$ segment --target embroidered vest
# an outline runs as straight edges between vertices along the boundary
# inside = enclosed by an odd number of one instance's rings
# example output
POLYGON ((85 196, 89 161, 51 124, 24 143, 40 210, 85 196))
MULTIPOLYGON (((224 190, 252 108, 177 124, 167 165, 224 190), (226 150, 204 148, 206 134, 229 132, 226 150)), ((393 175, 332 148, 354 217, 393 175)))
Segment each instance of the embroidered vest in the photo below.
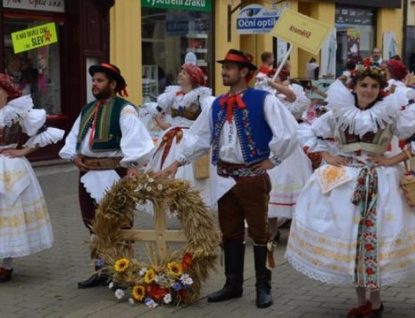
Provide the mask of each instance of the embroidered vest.
MULTIPOLYGON (((91 150, 98 151, 113 151, 120 150, 121 132, 121 128, 119 123, 121 111, 125 105, 130 104, 128 101, 119 97, 115 97, 106 104, 100 106, 96 121, 94 137, 90 146, 91 150)), ((76 149, 79 150, 82 141, 87 135, 89 128, 91 128, 94 118, 97 100, 88 104, 82 109, 81 114, 80 130, 79 131, 76 149)))
MULTIPOLYGON (((265 119, 264 108, 264 102, 265 98, 268 93, 264 91, 250 88, 243 94, 242 99, 246 105, 246 109, 240 109, 235 106, 233 110, 234 114, 233 118, 236 124, 238 137, 241 145, 243 157, 246 164, 253 164, 269 158, 270 152, 269 143, 273 136, 272 131, 265 119)), ((212 144, 212 164, 216 165, 219 158, 219 143, 221 132, 226 120, 227 114, 227 109, 226 105, 222 108, 219 102, 222 96, 220 96, 213 101, 212 110, 212 121, 213 125, 212 144)))
POLYGON ((6 146, 12 144, 17 144, 19 140, 22 130, 21 125, 17 122, 16 122, 9 127, 0 127, 0 146, 6 146))
POLYGON ((335 139, 338 145, 340 151, 345 153, 349 153, 357 151, 365 151, 379 155, 384 153, 387 149, 391 141, 393 136, 389 125, 387 125, 384 130, 379 128, 377 132, 369 132, 362 136, 351 134, 348 129, 345 131, 341 131, 340 129, 336 129, 335 134, 335 139))

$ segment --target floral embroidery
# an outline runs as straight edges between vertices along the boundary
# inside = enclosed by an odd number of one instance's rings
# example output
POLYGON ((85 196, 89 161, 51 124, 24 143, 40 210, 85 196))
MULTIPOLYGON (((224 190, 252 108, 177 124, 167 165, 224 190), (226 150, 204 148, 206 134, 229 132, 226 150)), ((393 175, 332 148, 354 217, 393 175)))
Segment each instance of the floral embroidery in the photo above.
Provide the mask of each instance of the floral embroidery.
POLYGON ((215 166, 217 162, 219 157, 219 144, 220 134, 221 132, 226 119, 226 116, 224 116, 224 110, 222 109, 217 113, 218 120, 217 120, 214 128, 212 146, 212 162, 215 166))
POLYGON ((364 166, 360 172, 357 180, 358 180, 352 199, 353 204, 360 208, 361 217, 358 228, 357 247, 355 273, 355 281, 359 286, 363 286, 367 288, 380 288, 380 268, 378 256, 377 218, 377 211, 376 207, 377 203, 378 179, 376 167, 372 166, 364 166))

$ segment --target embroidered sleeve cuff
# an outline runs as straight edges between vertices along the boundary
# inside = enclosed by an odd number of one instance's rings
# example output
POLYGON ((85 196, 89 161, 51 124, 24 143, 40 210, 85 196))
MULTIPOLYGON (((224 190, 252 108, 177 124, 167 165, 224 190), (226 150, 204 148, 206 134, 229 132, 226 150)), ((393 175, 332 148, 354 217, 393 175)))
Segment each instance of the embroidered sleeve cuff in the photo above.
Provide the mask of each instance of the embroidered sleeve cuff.
POLYGON ((190 161, 189 161, 184 157, 186 156, 180 155, 175 159, 179 162, 180 167, 181 166, 184 166, 190 163, 190 161))
POLYGON ((270 157, 269 159, 274 166, 277 166, 281 164, 282 160, 276 157, 270 157))

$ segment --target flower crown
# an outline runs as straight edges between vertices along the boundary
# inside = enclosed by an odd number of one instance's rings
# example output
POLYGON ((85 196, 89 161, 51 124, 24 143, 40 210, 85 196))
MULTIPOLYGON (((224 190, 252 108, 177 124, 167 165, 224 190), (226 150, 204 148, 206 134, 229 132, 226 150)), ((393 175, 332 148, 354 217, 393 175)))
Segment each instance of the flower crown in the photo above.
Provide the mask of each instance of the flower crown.
POLYGON ((386 75, 385 71, 381 68, 372 64, 370 58, 365 58, 361 64, 357 64, 355 70, 351 71, 352 85, 355 86, 356 84, 358 79, 364 77, 368 76, 376 78, 378 78, 381 86, 381 88, 385 88, 387 86, 386 75))

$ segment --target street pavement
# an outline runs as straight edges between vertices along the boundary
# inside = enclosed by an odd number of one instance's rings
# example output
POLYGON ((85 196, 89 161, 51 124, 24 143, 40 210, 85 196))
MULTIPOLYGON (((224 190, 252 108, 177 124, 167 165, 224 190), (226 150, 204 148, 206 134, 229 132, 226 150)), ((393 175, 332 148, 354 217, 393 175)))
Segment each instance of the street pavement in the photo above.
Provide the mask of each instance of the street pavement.
MULTIPOLYGON (((216 272, 206 281, 200 301, 192 305, 176 307, 166 306, 150 309, 142 304, 131 305, 126 301, 117 301, 112 291, 106 287, 83 290, 77 289, 77 282, 88 278, 92 273, 93 267, 89 259, 88 234, 81 220, 77 196, 77 171, 73 166, 65 164, 34 168, 46 196, 55 237, 55 245, 49 250, 16 260, 14 264, 13 280, 0 286, 0 318, 65 317, 69 318, 96 317, 102 318, 111 317, 117 318, 138 317, 219 317, 233 318, 240 317, 329 318, 346 317, 348 310, 356 304, 353 288, 336 287, 311 280, 295 271, 283 258, 289 229, 283 229, 281 241, 277 250, 277 261, 278 265, 273 274, 273 306, 265 309, 257 309, 255 305, 255 282, 252 253, 252 243, 247 243, 244 294, 242 298, 217 304, 207 304, 206 295, 222 287, 224 281, 223 270, 219 264, 216 272)), ((388 318, 415 317, 415 278, 383 290, 383 299, 385 307, 384 317, 388 318)), ((136 227, 145 228, 151 227, 153 221, 150 215, 136 217, 136 227)), ((172 228, 178 225, 171 219, 172 228)))

